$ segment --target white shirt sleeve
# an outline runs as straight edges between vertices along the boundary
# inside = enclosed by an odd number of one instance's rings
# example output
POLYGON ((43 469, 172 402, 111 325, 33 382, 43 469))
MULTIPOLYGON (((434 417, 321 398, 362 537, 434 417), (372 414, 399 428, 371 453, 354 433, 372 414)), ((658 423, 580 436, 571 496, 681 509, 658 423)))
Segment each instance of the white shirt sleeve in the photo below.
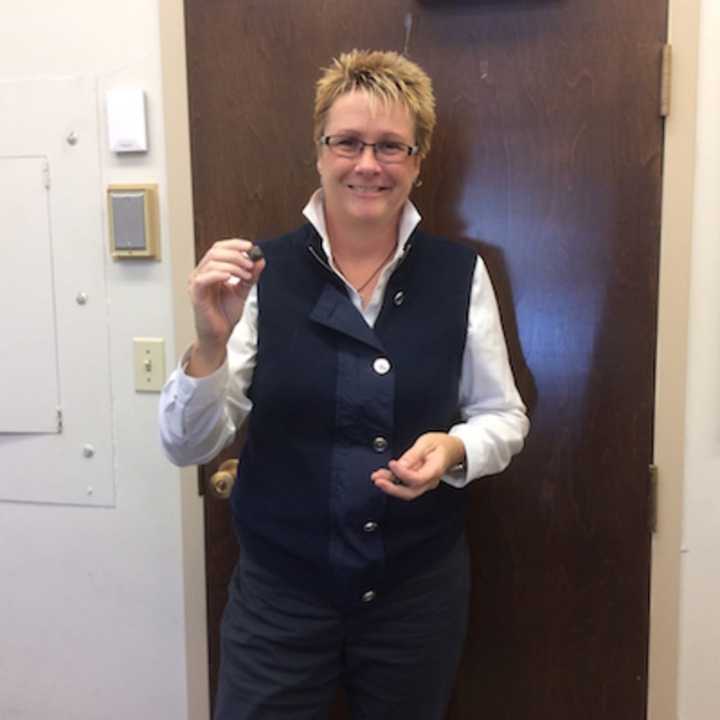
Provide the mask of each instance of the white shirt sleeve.
POLYGON ((460 411, 464 421, 452 427, 449 433, 463 440, 466 452, 465 468, 445 474, 443 481, 456 487, 462 487, 471 480, 486 475, 498 473, 507 467, 513 455, 521 450, 529 428, 525 407, 516 388, 509 361, 493 287, 483 261, 478 256, 472 283, 466 343, 463 360, 459 392, 460 411))
POLYGON ((225 363, 212 374, 202 378, 191 377, 185 373, 189 350, 185 353, 163 388, 160 399, 159 418, 162 444, 169 459, 178 466, 201 464, 210 460, 233 441, 238 428, 250 412, 252 404, 247 395, 254 371, 257 351, 257 291, 254 286, 247 298, 241 319, 230 338, 225 363))

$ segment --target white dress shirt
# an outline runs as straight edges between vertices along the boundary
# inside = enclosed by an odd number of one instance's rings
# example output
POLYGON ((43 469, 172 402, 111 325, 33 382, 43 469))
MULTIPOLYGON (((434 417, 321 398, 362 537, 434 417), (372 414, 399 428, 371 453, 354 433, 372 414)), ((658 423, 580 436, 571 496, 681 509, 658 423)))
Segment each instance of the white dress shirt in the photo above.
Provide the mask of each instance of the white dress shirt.
MULTIPOLYGON (((478 256, 472 283, 466 343, 459 387, 459 405, 462 421, 451 428, 448 433, 462 440, 466 453, 464 468, 447 473, 442 481, 459 488, 473 479, 502 471, 521 448, 529 428, 524 406, 514 383, 493 289, 483 261, 478 256)), ((201 464, 210 460, 233 441, 237 429, 253 407, 246 394, 252 380, 256 359, 258 303, 257 290, 253 287, 246 301, 242 317, 229 340, 225 363, 208 377, 195 378, 185 374, 189 350, 184 355, 164 386, 160 400, 160 425, 162 442, 169 459, 177 465, 201 464)), ((410 201, 406 202, 399 225, 397 250, 381 272, 370 300, 364 308, 360 296, 342 275, 334 263, 325 224, 322 191, 317 190, 304 209, 304 215, 320 235, 330 265, 347 287, 350 298, 369 326, 373 327, 382 306, 387 283, 403 252, 407 241, 420 220, 419 212, 410 201)))

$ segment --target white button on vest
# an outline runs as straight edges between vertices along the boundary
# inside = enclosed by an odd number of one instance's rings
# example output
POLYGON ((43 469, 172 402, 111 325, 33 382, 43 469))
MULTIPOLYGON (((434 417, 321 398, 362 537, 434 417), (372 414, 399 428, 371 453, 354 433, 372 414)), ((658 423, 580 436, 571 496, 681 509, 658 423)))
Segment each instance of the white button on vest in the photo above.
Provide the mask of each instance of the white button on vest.
POLYGON ((404 299, 404 293, 403 291, 399 291, 393 296, 393 301, 396 306, 400 306, 403 303, 404 299))
POLYGON ((376 595, 374 591, 373 590, 369 590, 362 595, 362 601, 367 603, 373 601, 376 595))
POLYGON ((369 521, 364 524, 363 529, 366 533, 370 533, 375 531, 378 527, 378 523, 371 521, 369 521))
POLYGON ((373 439, 373 448, 376 452, 380 453, 385 451, 388 446, 388 442, 383 436, 379 436, 373 439))
POLYGON ((390 371, 391 365, 388 359, 384 357, 378 357, 373 363, 373 368, 376 373, 380 375, 384 375, 390 371))

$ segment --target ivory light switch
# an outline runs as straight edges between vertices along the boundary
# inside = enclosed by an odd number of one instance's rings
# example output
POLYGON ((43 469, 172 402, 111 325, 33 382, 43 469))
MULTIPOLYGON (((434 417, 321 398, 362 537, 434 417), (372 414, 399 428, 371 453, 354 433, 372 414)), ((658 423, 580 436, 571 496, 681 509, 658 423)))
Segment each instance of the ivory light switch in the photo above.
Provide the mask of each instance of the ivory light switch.
POLYGON ((140 392, 161 392, 165 379, 165 369, 164 338, 147 338, 139 337, 133 339, 134 347, 134 361, 135 391, 140 392))

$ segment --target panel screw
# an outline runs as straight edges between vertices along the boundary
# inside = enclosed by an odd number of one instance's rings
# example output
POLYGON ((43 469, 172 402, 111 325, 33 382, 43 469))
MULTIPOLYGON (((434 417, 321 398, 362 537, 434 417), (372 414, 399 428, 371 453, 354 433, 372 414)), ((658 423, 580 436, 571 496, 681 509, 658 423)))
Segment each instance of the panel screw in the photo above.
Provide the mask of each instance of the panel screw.
POLYGON ((67 143, 72 146, 76 145, 78 141, 78 137, 73 130, 72 132, 70 132, 66 139, 67 143))
POLYGON ((94 456, 95 452, 94 446, 90 444, 87 444, 83 446, 83 456, 87 458, 90 458, 94 456))
POLYGON ((79 292, 76 297, 76 300, 77 304, 81 305, 85 305, 87 303, 88 299, 88 295, 84 292, 79 292))
POLYGON ((92 496, 94 491, 92 486, 88 486, 87 490, 87 494, 88 496, 92 496))

